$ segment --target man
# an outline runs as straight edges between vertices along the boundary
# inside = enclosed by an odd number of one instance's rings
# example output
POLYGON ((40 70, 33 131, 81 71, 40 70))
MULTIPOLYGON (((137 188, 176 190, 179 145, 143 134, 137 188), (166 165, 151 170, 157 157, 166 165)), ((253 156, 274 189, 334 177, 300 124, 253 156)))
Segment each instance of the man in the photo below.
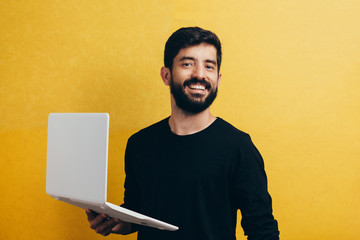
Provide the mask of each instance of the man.
POLYGON ((165 66, 161 68, 161 76, 164 83, 171 88, 171 116, 140 131, 129 138, 125 155, 125 170, 126 174, 125 185, 124 207, 178 226, 180 230, 173 232, 160 230, 128 223, 96 213, 90 210, 86 211, 90 225, 96 232, 105 236, 111 233, 128 234, 137 231, 139 240, 202 240, 234 240, 238 208, 242 214, 241 224, 249 240, 279 239, 279 233, 277 223, 272 214, 271 198, 267 190, 267 181, 261 156, 251 141, 249 135, 237 129, 225 121, 212 115, 209 107, 216 97, 221 78, 220 68, 221 62, 221 43, 215 34, 197 27, 178 29, 166 42, 164 58, 165 66))

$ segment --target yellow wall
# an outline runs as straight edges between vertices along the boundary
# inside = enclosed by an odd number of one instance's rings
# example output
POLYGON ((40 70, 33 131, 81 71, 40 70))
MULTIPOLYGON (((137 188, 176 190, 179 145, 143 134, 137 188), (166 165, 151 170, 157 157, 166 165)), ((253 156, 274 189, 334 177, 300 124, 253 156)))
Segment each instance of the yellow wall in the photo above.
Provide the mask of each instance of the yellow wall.
MULTIPOLYGON (((274 213, 279 222, 282 239, 296 240, 305 239, 349 240, 360 239, 360 160, 360 14, 360 3, 356 0, 341 1, 329 0, 270 0, 248 1, 241 0, 173 1, 166 0, 122 1, 2 1, 0 3, 0 225, 0 239, 104 239, 89 229, 84 212, 80 209, 55 200, 45 194, 47 115, 51 112, 109 112, 111 117, 109 200, 121 204, 123 194, 123 157, 126 140, 133 132, 169 115, 169 93, 159 77, 164 44, 170 34, 179 27, 197 25, 217 32, 223 43, 223 76, 219 94, 213 108, 213 113, 226 119, 242 130, 249 132, 264 158, 274 205, 274 213)), ((240 227, 237 238, 245 239, 240 227)), ((107 239, 119 239, 116 235, 107 239)))

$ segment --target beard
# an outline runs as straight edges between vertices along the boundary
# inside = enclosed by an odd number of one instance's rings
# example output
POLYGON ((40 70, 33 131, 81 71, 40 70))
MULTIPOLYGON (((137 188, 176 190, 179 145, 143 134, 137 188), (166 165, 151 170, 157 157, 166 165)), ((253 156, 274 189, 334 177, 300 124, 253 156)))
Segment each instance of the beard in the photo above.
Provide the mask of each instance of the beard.
POLYGON ((170 86, 170 90, 175 100, 177 106, 184 111, 192 114, 196 114, 201 112, 208 108, 212 104, 215 99, 217 95, 218 87, 212 88, 211 86, 207 81, 194 78, 186 80, 183 85, 175 83, 171 76, 170 86), (203 84, 209 92, 208 96, 204 100, 202 94, 195 94, 187 95, 185 92, 185 87, 194 84, 198 83, 203 84))

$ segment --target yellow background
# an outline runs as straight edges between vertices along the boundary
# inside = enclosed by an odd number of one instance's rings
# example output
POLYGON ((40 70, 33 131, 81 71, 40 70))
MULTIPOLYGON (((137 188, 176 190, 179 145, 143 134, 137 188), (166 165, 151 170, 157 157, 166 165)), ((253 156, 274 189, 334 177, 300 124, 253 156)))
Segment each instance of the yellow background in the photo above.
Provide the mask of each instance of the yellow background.
MULTIPOLYGON (((360 3, 356 0, 265 0, 249 1, 239 0, 173 1, 169 0, 119 1, 2 1, 0 8, 0 239, 104 239, 90 229, 83 210, 53 199, 45 193, 47 119, 49 112, 109 112, 111 117, 109 165, 109 201, 120 204, 123 196, 123 157, 126 140, 134 132, 169 115, 169 91, 163 84, 159 75, 165 42, 172 32, 180 27, 197 25, 217 33, 223 44, 223 76, 218 98, 212 109, 213 113, 227 120, 240 129, 249 133, 264 157, 269 181, 269 189, 273 198, 274 215, 278 219, 282 239, 294 240, 313 239, 335 239, 350 240, 360 239, 360 43, 360 3)), ((111 236, 106 239, 136 239, 135 235, 127 237, 111 236)), ((237 231, 238 239, 246 239, 240 226, 237 231)))

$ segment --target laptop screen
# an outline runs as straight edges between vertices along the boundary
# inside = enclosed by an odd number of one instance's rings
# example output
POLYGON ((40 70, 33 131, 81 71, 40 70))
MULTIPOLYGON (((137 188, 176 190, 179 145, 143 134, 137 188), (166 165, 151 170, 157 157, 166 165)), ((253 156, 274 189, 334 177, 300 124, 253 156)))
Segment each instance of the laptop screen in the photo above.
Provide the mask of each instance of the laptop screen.
POLYGON ((106 113, 50 113, 48 120, 47 159, 46 186, 46 192, 55 198, 59 197, 72 199, 82 201, 102 204, 106 202, 107 176, 108 141, 109 127, 109 115, 106 113))

